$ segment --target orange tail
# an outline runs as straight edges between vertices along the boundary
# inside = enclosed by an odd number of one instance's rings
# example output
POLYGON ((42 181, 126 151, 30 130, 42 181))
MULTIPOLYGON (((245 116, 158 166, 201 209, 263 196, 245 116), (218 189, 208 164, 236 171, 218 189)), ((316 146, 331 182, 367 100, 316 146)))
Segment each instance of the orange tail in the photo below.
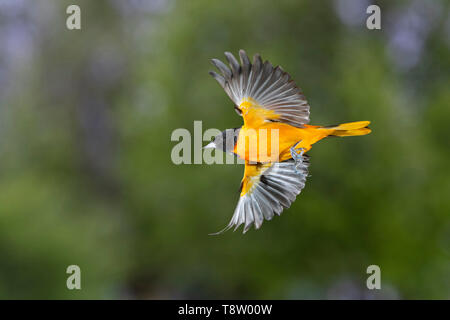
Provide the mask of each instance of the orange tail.
POLYGON ((336 126, 328 127, 322 127, 325 129, 330 130, 330 136, 336 136, 340 137, 351 136, 357 136, 369 134, 371 131, 371 129, 367 127, 370 123, 370 121, 356 121, 358 122, 353 122, 341 124, 336 126))

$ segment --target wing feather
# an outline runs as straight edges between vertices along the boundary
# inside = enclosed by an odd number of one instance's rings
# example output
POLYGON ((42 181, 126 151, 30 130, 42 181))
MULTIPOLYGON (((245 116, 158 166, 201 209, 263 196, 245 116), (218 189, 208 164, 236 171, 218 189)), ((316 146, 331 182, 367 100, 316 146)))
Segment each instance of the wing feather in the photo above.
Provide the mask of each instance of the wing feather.
POLYGON ((214 72, 209 73, 215 78, 235 104, 239 108, 247 125, 252 124, 246 122, 257 121, 258 125, 262 121, 280 121, 298 127, 303 127, 303 125, 309 122, 309 104, 299 88, 288 74, 279 66, 274 68, 269 61, 263 62, 259 54, 254 55, 253 65, 244 50, 239 50, 240 64, 231 52, 225 52, 229 67, 216 58, 211 60, 213 64, 221 73, 221 75, 214 72), (261 108, 274 112, 272 113, 257 112, 261 108), (244 108, 247 108, 245 113, 242 113, 244 108))
POLYGON ((280 215, 284 208, 289 208, 292 203, 304 187, 307 175, 309 163, 307 156, 303 156, 303 163, 296 164, 293 159, 278 163, 266 164, 252 164, 246 163, 246 173, 243 179, 243 190, 233 215, 227 227, 218 233, 228 230, 233 227, 235 231, 240 225, 244 225, 243 233, 247 232, 253 224, 256 230, 260 228, 264 220, 271 220, 275 214, 280 215), (248 170, 247 166, 253 166, 252 170, 248 170))

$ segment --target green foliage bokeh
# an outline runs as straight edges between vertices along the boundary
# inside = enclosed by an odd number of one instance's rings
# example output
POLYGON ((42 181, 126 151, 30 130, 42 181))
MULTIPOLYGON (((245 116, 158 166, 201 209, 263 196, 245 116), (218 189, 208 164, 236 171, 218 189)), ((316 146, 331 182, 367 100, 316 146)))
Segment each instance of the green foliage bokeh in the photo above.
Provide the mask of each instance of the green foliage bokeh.
POLYGON ((383 11, 383 30, 367 30, 365 22, 351 27, 340 21, 333 1, 149 1, 143 10, 117 1, 77 1, 82 11, 82 30, 69 32, 65 27, 67 1, 29 1, 19 16, 0 21, 2 25, 23 18, 31 31, 33 52, 25 64, 12 67, 0 105, 0 298, 96 298, 242 298, 287 299, 348 297, 355 298, 373 297, 365 286, 367 265, 375 264, 381 266, 383 288, 374 297, 397 298, 450 298, 450 141, 450 73, 449 43, 445 35, 444 20, 430 31, 419 63, 408 70, 398 70, 388 56, 389 13, 401 15, 410 2, 378 2, 383 11), (177 128, 186 128, 193 134, 193 120, 203 120, 203 128, 234 128, 242 125, 225 93, 208 74, 212 57, 223 59, 223 51, 238 52, 242 47, 250 56, 257 52, 274 64, 281 64, 302 88, 311 106, 311 123, 325 125, 361 120, 371 120, 372 135, 321 141, 309 153, 312 161, 306 187, 291 207, 256 231, 208 236, 226 225, 236 205, 243 165, 174 165, 171 160, 171 133, 177 128), (82 291, 66 289, 66 267, 77 263, 82 270, 82 291), (346 285, 358 293, 346 293, 346 285))

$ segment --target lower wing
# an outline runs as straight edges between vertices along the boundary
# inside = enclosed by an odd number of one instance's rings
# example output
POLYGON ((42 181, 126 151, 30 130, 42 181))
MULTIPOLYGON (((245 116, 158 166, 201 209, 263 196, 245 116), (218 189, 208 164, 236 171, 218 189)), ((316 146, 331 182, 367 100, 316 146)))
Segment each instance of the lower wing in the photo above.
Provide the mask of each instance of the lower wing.
POLYGON ((244 177, 241 184, 241 192, 240 197, 232 218, 226 228, 216 234, 226 231, 233 227, 237 228, 244 223, 244 234, 254 223, 255 229, 259 229, 264 220, 271 220, 275 214, 280 215, 284 208, 289 208, 292 203, 304 187, 307 175, 309 160, 308 156, 303 156, 303 162, 296 164, 292 158, 283 162, 261 164, 250 164, 246 161, 245 168, 244 177))

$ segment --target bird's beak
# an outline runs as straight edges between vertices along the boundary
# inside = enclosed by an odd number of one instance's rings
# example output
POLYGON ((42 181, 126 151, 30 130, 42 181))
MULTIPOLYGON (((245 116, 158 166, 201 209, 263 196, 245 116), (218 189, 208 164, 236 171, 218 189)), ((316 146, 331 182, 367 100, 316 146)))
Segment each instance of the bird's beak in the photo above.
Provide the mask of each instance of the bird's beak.
POLYGON ((209 144, 202 148, 205 149, 212 148, 216 148, 216 146, 214 142, 210 142, 209 144))

